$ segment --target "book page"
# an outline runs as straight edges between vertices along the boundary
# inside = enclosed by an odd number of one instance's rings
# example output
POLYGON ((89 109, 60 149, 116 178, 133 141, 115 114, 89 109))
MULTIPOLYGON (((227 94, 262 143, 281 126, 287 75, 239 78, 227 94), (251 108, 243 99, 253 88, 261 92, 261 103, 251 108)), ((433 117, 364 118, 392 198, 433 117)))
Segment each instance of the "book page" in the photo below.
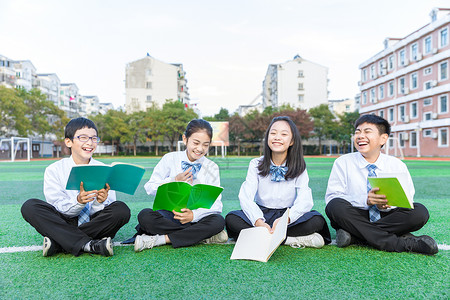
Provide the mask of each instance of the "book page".
POLYGON ((378 176, 380 178, 397 178, 410 203, 413 203, 413 200, 410 194, 408 188, 407 190, 408 184, 408 178, 406 174, 404 173, 386 173, 380 172, 378 176))
POLYGON ((83 182, 83 186, 85 191, 99 190, 104 188, 107 179, 111 171, 111 167, 106 165, 80 165, 72 167, 66 186, 67 190, 80 190, 80 183, 83 182))
POLYGON ((145 172, 145 168, 135 165, 123 163, 114 163, 111 165, 112 171, 107 181, 110 186, 112 190, 118 191, 133 195, 140 183, 145 172))
POLYGON ((253 228, 242 229, 237 240, 230 259, 241 259, 254 260, 263 262, 267 262, 270 251, 269 251, 272 238, 272 234, 264 227, 251 227, 253 228))
POLYGON ((408 208, 413 208, 413 205, 409 201, 406 194, 403 189, 398 179, 394 177, 385 178, 375 177, 369 177, 368 179, 372 187, 377 187, 380 189, 375 193, 385 195, 388 201, 388 205, 393 206, 408 208))
POLYGON ((288 221, 289 212, 288 208, 283 215, 275 228, 274 232, 273 232, 270 246, 269 251, 270 254, 274 254, 273 253, 284 240, 286 238, 288 221))

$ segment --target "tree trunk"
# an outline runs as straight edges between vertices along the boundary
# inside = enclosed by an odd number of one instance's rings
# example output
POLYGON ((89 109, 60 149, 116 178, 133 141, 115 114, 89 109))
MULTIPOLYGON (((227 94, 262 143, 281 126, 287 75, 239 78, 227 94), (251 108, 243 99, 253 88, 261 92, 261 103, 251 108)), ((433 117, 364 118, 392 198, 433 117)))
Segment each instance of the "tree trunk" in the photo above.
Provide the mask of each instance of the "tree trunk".
POLYGON ((158 145, 158 140, 155 140, 155 152, 156 156, 159 156, 158 145))
POLYGON ((238 153, 238 158, 240 155, 240 139, 238 139, 238 143, 237 141, 238 147, 237 151, 238 153))
POLYGON ((134 139, 133 148, 134 156, 136 156, 137 141, 135 140, 134 139))
POLYGON ((114 140, 112 140, 112 156, 114 156, 114 140))
POLYGON ((322 155, 322 141, 320 136, 319 139, 319 154, 322 155))

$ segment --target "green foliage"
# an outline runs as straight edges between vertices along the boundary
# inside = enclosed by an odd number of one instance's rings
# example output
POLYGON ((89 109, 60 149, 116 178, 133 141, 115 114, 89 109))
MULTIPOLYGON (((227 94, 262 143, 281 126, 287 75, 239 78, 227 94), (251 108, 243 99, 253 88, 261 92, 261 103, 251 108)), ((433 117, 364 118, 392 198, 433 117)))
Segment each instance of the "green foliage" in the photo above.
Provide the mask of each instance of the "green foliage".
POLYGON ((335 129, 332 135, 334 139, 340 143, 344 146, 349 142, 354 131, 354 125, 355 121, 360 117, 359 112, 356 111, 351 113, 347 112, 342 113, 344 114, 338 115, 339 119, 339 125, 334 128, 335 129))
POLYGON ((230 117, 228 109, 224 108, 221 107, 219 113, 214 115, 213 117, 204 117, 205 120, 210 121, 227 121, 231 118, 230 117))
POLYGON ((334 120, 334 116, 329 109, 327 104, 321 104, 320 106, 314 107, 309 110, 309 113, 312 117, 314 121, 314 134, 319 140, 320 155, 322 151, 321 143, 322 139, 331 138, 335 129, 338 126, 334 120))

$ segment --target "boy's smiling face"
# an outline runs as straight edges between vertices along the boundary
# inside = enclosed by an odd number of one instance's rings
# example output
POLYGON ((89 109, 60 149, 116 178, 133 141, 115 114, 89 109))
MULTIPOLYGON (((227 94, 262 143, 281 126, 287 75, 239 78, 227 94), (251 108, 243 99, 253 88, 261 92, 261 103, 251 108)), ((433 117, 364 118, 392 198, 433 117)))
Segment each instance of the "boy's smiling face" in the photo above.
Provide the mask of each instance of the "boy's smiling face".
POLYGON ((363 156, 367 161, 372 163, 376 161, 379 155, 382 146, 387 142, 388 136, 386 133, 381 134, 378 128, 375 124, 369 123, 362 123, 356 128, 354 136, 354 143, 356 148, 363 156))
POLYGON ((97 143, 94 143, 91 138, 86 142, 81 142, 77 137, 81 136, 85 136, 92 137, 97 136, 97 131, 93 128, 89 128, 85 127, 85 128, 80 129, 75 132, 73 140, 71 140, 68 138, 65 139, 65 143, 67 147, 71 148, 72 156, 73 159, 76 164, 88 164, 97 146, 97 143))

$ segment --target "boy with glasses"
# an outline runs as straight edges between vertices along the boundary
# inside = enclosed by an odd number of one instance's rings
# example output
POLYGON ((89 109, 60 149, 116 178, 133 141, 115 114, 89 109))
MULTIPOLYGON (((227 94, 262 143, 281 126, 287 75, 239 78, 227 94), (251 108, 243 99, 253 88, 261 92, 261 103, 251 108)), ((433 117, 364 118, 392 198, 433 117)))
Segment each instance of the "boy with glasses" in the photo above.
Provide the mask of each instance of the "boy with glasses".
POLYGON ((84 252, 109 256, 113 255, 113 247, 111 241, 119 229, 129 221, 130 211, 126 204, 116 200, 115 192, 111 191, 108 184, 102 190, 85 191, 81 182, 79 191, 65 189, 67 181, 73 166, 82 164, 99 165, 104 164, 91 158, 100 140, 95 124, 90 120, 82 117, 70 120, 65 129, 65 145, 71 149, 71 156, 57 161, 46 168, 44 176, 44 194, 47 202, 36 199, 29 199, 23 205, 21 211, 24 219, 34 227, 44 237, 43 256, 50 256, 60 252, 66 252, 77 256, 84 252))

